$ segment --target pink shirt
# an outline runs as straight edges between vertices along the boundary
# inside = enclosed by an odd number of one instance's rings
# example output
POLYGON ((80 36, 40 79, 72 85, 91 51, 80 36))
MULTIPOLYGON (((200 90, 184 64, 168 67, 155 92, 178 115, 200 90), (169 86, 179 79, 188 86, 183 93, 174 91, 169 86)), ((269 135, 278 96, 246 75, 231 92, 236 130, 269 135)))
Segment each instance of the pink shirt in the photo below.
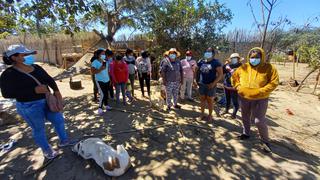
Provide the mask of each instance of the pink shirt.
POLYGON ((182 62, 181 63, 183 70, 183 74, 184 78, 194 78, 194 71, 197 65, 196 61, 194 60, 186 61, 188 60, 184 59, 180 61, 182 62))

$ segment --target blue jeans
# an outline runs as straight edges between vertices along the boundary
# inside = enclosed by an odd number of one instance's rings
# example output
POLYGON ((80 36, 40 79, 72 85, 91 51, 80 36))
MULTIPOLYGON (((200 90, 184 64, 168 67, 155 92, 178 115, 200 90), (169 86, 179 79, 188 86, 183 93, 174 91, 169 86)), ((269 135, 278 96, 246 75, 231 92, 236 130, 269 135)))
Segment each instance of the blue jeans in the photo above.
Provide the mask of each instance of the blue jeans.
POLYGON ((121 102, 120 101, 120 89, 123 97, 123 101, 124 103, 126 98, 124 97, 126 96, 125 93, 125 89, 126 83, 118 83, 114 86, 116 86, 116 93, 117 103, 121 102))
POLYGON ((51 112, 48 107, 45 99, 41 99, 43 100, 39 100, 28 102, 17 102, 16 105, 18 114, 22 116, 22 117, 32 129, 32 134, 35 141, 38 146, 45 152, 49 151, 51 147, 50 146, 47 140, 45 130, 45 121, 46 119, 51 122, 54 126, 55 130, 58 135, 61 142, 67 140, 67 135, 65 130, 63 113, 57 112, 51 112))

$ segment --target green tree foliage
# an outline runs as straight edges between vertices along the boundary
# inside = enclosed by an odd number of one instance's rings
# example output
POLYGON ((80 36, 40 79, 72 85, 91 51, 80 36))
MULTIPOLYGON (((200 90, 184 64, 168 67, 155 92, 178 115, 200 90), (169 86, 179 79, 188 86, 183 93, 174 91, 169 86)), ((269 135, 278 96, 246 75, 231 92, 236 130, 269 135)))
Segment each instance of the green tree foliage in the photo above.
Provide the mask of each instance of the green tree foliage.
POLYGON ((299 47, 297 52, 299 55, 299 59, 303 62, 308 62, 309 66, 314 69, 316 69, 320 68, 320 46, 319 44, 311 45, 312 46, 305 44, 299 47))
POLYGON ((116 32, 120 29, 124 27, 131 27, 138 28, 137 23, 143 13, 149 9, 147 8, 153 6, 153 1, 147 0, 94 0, 90 3, 86 3, 90 6, 90 11, 84 13, 82 20, 88 25, 92 25, 101 24, 107 28, 107 35, 106 37, 102 34, 99 35, 105 38, 111 43, 116 32))
POLYGON ((315 68, 319 67, 319 63, 320 59, 319 57, 320 47, 320 28, 309 28, 297 29, 298 28, 291 30, 282 34, 278 48, 285 50, 285 49, 290 48, 296 50, 299 57, 299 61, 302 62, 309 63, 311 67, 315 68))
POLYGON ((146 12, 141 20, 140 27, 141 31, 147 32, 152 35, 159 45, 156 49, 161 52, 171 47, 175 47, 182 51, 189 49, 196 51, 200 54, 208 47, 227 47, 227 42, 221 32, 221 31, 230 21, 232 17, 231 11, 222 4, 218 3, 217 1, 211 2, 200 0, 179 0, 177 1, 162 1, 154 4, 150 10, 151 11, 146 12))
MULTIPOLYGON (((147 4, 152 4, 152 1, 142 0, 37 0, 25 1, 15 0, 7 1, 1 1, 0 15, 5 14, 10 14, 13 18, 9 19, 4 17, 6 19, 5 23, 7 24, 13 22, 14 26, 11 28, 15 31, 23 32, 24 31, 32 32, 36 30, 40 37, 42 33, 47 33, 53 31, 63 31, 68 34, 72 34, 91 24, 99 22, 106 27, 110 41, 111 41, 116 32, 122 27, 129 26, 134 26, 135 22, 141 11, 145 10, 147 4)), ((2 28, 0 31, 8 31, 2 28)), ((107 38, 102 35, 102 37, 107 38)))

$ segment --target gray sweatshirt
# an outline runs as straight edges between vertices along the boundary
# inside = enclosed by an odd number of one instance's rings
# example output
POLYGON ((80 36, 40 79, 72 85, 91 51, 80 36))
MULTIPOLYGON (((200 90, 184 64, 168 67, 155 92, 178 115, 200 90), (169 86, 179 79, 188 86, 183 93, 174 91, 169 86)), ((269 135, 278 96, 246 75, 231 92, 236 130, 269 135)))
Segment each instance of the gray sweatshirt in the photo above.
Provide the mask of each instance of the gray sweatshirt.
POLYGON ((165 83, 172 82, 181 82, 183 74, 183 70, 181 64, 179 60, 176 60, 173 62, 168 61, 164 60, 163 61, 161 64, 161 74, 163 78, 163 82, 165 83))

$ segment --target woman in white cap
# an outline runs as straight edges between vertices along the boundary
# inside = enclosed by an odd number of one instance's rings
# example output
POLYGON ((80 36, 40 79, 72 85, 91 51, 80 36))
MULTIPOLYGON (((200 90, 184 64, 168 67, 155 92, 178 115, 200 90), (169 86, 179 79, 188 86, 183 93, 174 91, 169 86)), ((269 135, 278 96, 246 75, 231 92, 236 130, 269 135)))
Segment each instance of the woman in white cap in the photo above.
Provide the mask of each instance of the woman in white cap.
POLYGON ((180 52, 179 52, 174 48, 172 48, 164 53, 168 56, 163 60, 161 67, 161 74, 163 81, 163 83, 166 88, 166 93, 167 111, 171 110, 172 102, 171 103, 173 97, 174 108, 179 109, 182 107, 177 104, 180 87, 182 83, 183 77, 183 71, 182 66, 180 62, 177 58, 180 56, 180 52))
POLYGON ((180 96, 181 100, 184 100, 185 96, 186 91, 187 93, 187 99, 190 101, 194 101, 192 97, 192 87, 195 77, 194 79, 194 74, 197 66, 197 62, 193 59, 192 54, 192 53, 189 49, 186 53, 186 58, 181 60, 181 63, 183 71, 183 78, 182 85, 180 91, 180 96))
POLYGON ((32 129, 32 134, 36 143, 42 150, 45 157, 49 159, 55 158, 57 154, 50 146, 46 137, 45 128, 45 118, 54 125, 55 130, 58 135, 60 140, 59 147, 69 146, 75 144, 76 142, 69 139, 65 130, 64 118, 61 112, 51 112, 46 101, 46 93, 50 93, 49 87, 54 91, 54 95, 62 102, 62 97, 55 81, 44 69, 37 65, 33 64, 35 60, 34 54, 36 54, 36 51, 27 49, 24 45, 11 45, 3 55, 3 60, 6 65, 11 65, 1 74, 0 81, 1 91, 4 98, 16 99, 16 103, 17 111, 32 129), (38 80, 41 84, 40 86, 36 80, 38 80))
POLYGON ((243 64, 240 61, 240 56, 238 53, 234 53, 230 55, 229 63, 227 63, 223 66, 224 80, 224 86, 226 101, 226 105, 224 114, 228 114, 231 103, 232 101, 233 107, 233 112, 231 116, 232 119, 235 119, 238 109, 239 109, 238 96, 236 89, 233 88, 231 84, 231 79, 232 75, 238 67, 239 67, 243 64))

